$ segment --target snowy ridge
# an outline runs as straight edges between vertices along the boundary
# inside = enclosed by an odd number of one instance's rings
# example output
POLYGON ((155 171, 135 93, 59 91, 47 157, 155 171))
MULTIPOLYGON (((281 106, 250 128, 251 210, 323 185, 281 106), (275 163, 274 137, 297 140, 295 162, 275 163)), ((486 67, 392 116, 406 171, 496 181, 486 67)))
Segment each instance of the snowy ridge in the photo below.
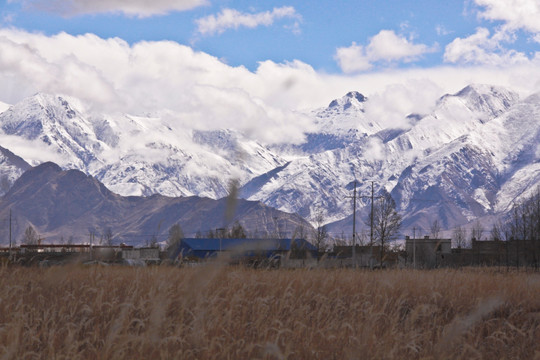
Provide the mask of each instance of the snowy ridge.
MULTIPOLYGON (((341 148, 324 151, 294 160, 267 183, 259 187, 259 192, 248 197, 288 211, 297 211, 303 216, 310 218, 322 208, 328 222, 345 218, 351 214, 351 203, 344 200, 351 195, 351 183, 357 179, 360 194, 369 194, 372 180, 376 183, 379 190, 383 188, 392 193, 405 217, 427 225, 428 219, 420 220, 422 214, 428 214, 427 209, 446 204, 447 214, 441 214, 444 224, 449 227, 493 212, 499 188, 499 160, 493 158, 484 141, 472 141, 487 137, 480 134, 497 116, 519 106, 517 94, 499 88, 475 85, 470 86, 456 94, 443 96, 432 113, 416 120, 409 130, 387 129, 356 140, 341 148), (431 202, 417 203, 414 199, 422 199, 431 202)), ((502 143, 498 136, 490 144, 495 148, 502 143)), ((538 127, 538 113, 535 120, 538 127)))
POLYGON ((5 112, 8 108, 9 110, 10 105, 6 103, 0 101, 0 113, 5 112))
POLYGON ((230 181, 235 178, 243 182, 283 164, 284 160, 256 142, 228 130, 216 132, 194 132, 176 127, 168 121, 158 116, 148 117, 123 114, 100 114, 88 113, 72 99, 44 94, 38 94, 20 102, 0 115, 0 127, 4 134, 20 137, 27 140, 40 140, 65 159, 61 164, 65 169, 74 168, 94 176, 114 191, 123 195, 148 195, 159 193, 169 196, 182 196, 197 195, 218 198, 227 195, 230 181))
MULTIPOLYGON (((111 190, 122 195, 149 195, 157 193, 169 196, 202 196, 216 199, 229 194, 232 179, 241 184, 240 195, 249 200, 256 200, 286 212, 295 212, 309 220, 322 211, 328 224, 334 222, 334 229, 346 229, 352 209, 350 198, 353 184, 357 180, 359 194, 370 194, 372 180, 378 192, 384 189, 392 193, 405 220, 405 226, 417 225, 426 228, 436 216, 447 228, 479 218, 506 213, 511 205, 540 183, 540 93, 521 100, 517 94, 507 89, 486 85, 470 85, 455 94, 443 95, 429 114, 408 116, 408 128, 385 128, 367 116, 365 110, 370 101, 359 92, 351 92, 331 102, 328 107, 309 112, 317 130, 306 134, 306 143, 265 146, 232 129, 210 130, 187 129, 170 114, 154 114, 150 116, 137 116, 125 114, 98 114, 89 112, 74 99, 43 94, 26 99, 0 114, 0 127, 5 134, 43 143, 66 159, 62 167, 79 169, 103 182, 111 190)), ((361 197, 359 207, 368 206, 368 199, 361 197)))

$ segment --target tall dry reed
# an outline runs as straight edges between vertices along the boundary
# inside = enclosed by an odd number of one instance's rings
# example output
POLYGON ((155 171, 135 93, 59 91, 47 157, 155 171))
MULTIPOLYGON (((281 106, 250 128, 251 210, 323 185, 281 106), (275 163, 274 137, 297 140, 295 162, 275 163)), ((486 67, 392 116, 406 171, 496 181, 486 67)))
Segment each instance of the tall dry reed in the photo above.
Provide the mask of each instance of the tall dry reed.
POLYGON ((0 268, 0 359, 7 359, 358 359, 540 359, 540 273, 498 273, 490 270, 384 271, 324 270, 255 270, 214 265, 198 268, 153 267, 149 268, 104 267, 0 268))

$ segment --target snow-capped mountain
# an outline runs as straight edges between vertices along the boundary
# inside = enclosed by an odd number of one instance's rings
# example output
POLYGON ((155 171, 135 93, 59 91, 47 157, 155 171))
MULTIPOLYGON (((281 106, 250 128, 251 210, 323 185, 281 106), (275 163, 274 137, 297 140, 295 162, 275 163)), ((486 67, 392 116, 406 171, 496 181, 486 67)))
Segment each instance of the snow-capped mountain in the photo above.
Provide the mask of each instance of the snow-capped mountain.
MULTIPOLYGON (((375 182, 377 190, 384 188, 395 195, 406 218, 414 218, 418 208, 425 209, 427 204, 432 206, 442 201, 446 204, 453 203, 451 209, 447 210, 445 225, 449 226, 463 222, 488 210, 484 197, 493 199, 499 190, 497 170, 489 153, 481 144, 470 144, 466 140, 469 135, 478 133, 500 114, 504 114, 518 104, 518 94, 499 88, 475 85, 466 88, 454 95, 446 95, 441 98, 432 113, 416 119, 409 129, 384 129, 357 139, 344 147, 320 152, 296 159, 277 171, 273 171, 269 180, 263 183, 260 177, 245 185, 247 199, 259 200, 286 211, 296 211, 308 218, 322 210, 329 221, 336 221, 351 214, 352 208, 350 198, 353 180, 358 180, 360 195, 370 195, 371 180, 375 182), (442 193, 435 196, 432 189, 425 193, 434 184, 441 188, 436 191, 442 193), (425 204, 413 204, 415 199, 426 200, 425 204), (252 182, 258 183, 256 189, 252 182), (466 205, 459 207, 460 202, 466 205)), ((367 205, 367 199, 361 200, 367 205)))
POLYGON ((55 150, 65 159, 65 166, 87 171, 90 162, 97 160, 96 155, 110 146, 96 137, 95 124, 87 118, 63 97, 42 94, 38 94, 10 107, 0 115, 0 127, 4 134, 17 136, 27 140, 39 140, 55 150))
POLYGON ((30 165, 20 157, 14 154, 10 151, 0 146, 0 196, 4 195, 9 189, 16 180, 27 170, 31 168, 31 165, 30 165))
MULTIPOLYGON (((206 132, 186 130, 159 116, 137 116, 122 114, 98 114, 86 111, 76 99, 42 94, 38 94, 22 101, 0 114, 0 128, 5 135, 17 136, 30 142, 38 140, 42 142, 61 157, 59 162, 65 169, 78 169, 104 182, 111 190, 123 195, 148 195, 159 193, 169 196, 196 195, 218 198, 227 195, 231 180, 243 182, 285 163, 285 161, 258 143, 230 130, 206 132)), ((34 165, 40 161, 33 161, 34 165)))
POLYGON ((187 237, 194 237, 198 232, 204 234, 217 228, 231 228, 236 223, 240 224, 248 234, 267 236, 278 233, 291 237, 297 227, 303 227, 306 232, 312 230, 310 224, 296 214, 287 214, 258 202, 239 200, 232 205, 228 197, 217 200, 195 196, 185 197, 168 197, 157 195, 146 197, 124 197, 113 193, 96 179, 77 170, 62 170, 57 164, 46 162, 28 170, 15 182, 7 194, 0 199, 0 218, 5 219, 12 216, 12 228, 4 227, 0 228, 0 244, 5 245, 10 237, 16 242, 20 240, 28 226, 32 226, 37 232, 49 242, 69 239, 75 243, 89 242, 89 232, 94 234, 97 240, 109 230, 113 236, 113 242, 117 244, 122 242, 134 245, 145 245, 154 235, 159 242, 167 239, 169 229, 175 224, 179 224, 187 237), (234 213, 226 220, 224 213, 234 208, 234 213))
POLYGON ((458 92, 441 96, 429 114, 410 114, 400 127, 388 128, 371 118, 366 110, 370 100, 358 92, 351 92, 324 107, 307 113, 314 125, 301 145, 286 144, 265 146, 234 130, 226 129, 209 131, 186 129, 168 113, 139 116, 121 114, 97 114, 87 110, 76 99, 40 94, 22 101, 0 114, 0 128, 5 134, 31 141, 40 141, 63 156, 63 168, 75 168, 95 177, 113 191, 123 195, 149 195, 155 193, 171 196, 199 195, 217 199, 229 193, 232 179, 238 181, 242 198, 259 201, 286 212, 295 212, 310 220, 322 213, 334 232, 349 231, 352 208, 352 190, 354 182, 358 183, 359 208, 368 206, 372 181, 377 192, 384 189, 392 194, 405 220, 405 228, 416 224, 426 229, 436 217, 447 228, 479 218, 507 212, 513 204, 540 183, 540 93, 521 100, 516 93, 504 88, 485 85, 470 85, 458 92))
POLYGON ((344 148, 350 144, 360 140, 365 137, 383 130, 383 127, 374 120, 366 116, 365 111, 365 105, 367 98, 362 94, 356 91, 351 91, 341 98, 331 101, 328 106, 311 111, 308 115, 314 120, 314 131, 306 134, 306 140, 303 144, 293 145, 282 144, 273 148, 277 152, 288 152, 308 154, 314 154, 333 149, 344 148))

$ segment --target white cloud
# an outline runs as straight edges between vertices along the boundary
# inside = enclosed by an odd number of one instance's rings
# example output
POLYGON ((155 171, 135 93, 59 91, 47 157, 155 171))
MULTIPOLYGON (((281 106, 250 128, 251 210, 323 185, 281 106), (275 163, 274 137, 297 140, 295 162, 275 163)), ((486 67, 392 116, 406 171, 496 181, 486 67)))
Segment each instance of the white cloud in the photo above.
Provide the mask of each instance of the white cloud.
POLYGON ((476 4, 482 8, 478 14, 480 18, 488 20, 503 21, 506 27, 513 30, 522 29, 535 34, 540 33, 540 2, 537 0, 474 0, 476 4))
POLYGON ((503 31, 497 32, 491 37, 488 29, 484 28, 478 28, 475 34, 465 38, 457 38, 445 47, 444 62, 457 63, 479 64, 495 66, 506 66, 515 64, 526 63, 529 61, 526 55, 520 52, 510 49, 504 48, 501 43, 509 40, 509 34, 503 31))
POLYGON ((435 47, 430 47, 424 44, 415 44, 404 37, 396 35, 394 31, 388 30, 381 30, 379 33, 371 38, 367 46, 358 45, 354 43, 349 47, 338 48, 334 57, 337 61, 341 69, 346 73, 357 72, 367 70, 373 67, 373 63, 382 61, 388 63, 399 61, 404 62, 411 62, 416 60, 423 54, 434 51, 435 47))
POLYGON ((183 11, 207 4, 207 0, 90 0, 11 0, 7 2, 15 2, 22 3, 25 8, 33 10, 44 11, 57 14, 68 17, 87 14, 106 13, 122 13, 128 16, 147 17, 157 15, 163 15, 175 11, 183 11))
POLYGON ((414 113, 419 114, 428 114, 432 109, 436 101, 444 91, 437 84, 430 80, 424 79, 407 80, 400 84, 395 84, 389 85, 383 90, 370 95, 369 100, 365 106, 365 110, 367 118, 377 119, 377 122, 386 128, 408 128, 410 125, 407 116, 414 113))
POLYGON ((29 140, 13 135, 0 134, 0 144, 5 147, 6 147, 16 155, 21 157, 34 166, 47 161, 52 161, 62 166, 69 164, 69 159, 64 155, 53 150, 46 144, 40 140, 29 140))
POLYGON ((271 61, 261 62, 254 73, 243 67, 232 67, 212 56, 171 41, 141 42, 131 45, 119 38, 104 39, 92 34, 74 36, 64 33, 50 36, 11 29, 0 29, 0 101, 13 104, 38 92, 67 95, 81 99, 92 111, 109 113, 150 114, 165 116, 173 129, 209 129, 236 128, 254 139, 267 143, 285 141, 302 141, 304 132, 310 130, 311 121, 299 114, 299 110, 322 107, 351 90, 359 90, 380 106, 366 110, 394 125, 409 113, 427 111, 431 100, 445 93, 454 93, 470 83, 490 83, 494 85, 508 86, 526 95, 533 91, 540 91, 540 57, 504 68, 480 66, 450 66, 425 69, 390 70, 354 75, 334 75, 316 71, 308 64, 298 61, 279 64, 271 61))
POLYGON ((350 73, 368 70, 373 67, 370 60, 367 55, 364 46, 356 44, 354 41, 351 46, 347 47, 341 47, 337 49, 334 58, 338 63, 342 71, 346 73, 350 73))
POLYGON ((310 126, 306 119, 286 108, 276 108, 275 102, 262 100, 266 92, 262 78, 242 67, 232 67, 207 54, 193 51, 190 47, 167 41, 153 42, 139 42, 131 46, 121 39, 103 39, 91 34, 74 36, 63 33, 52 36, 5 29, 0 31, 0 84, 0 100, 11 103, 38 92, 57 93, 80 98, 96 110, 108 112, 118 111, 135 114, 160 113, 173 114, 177 126, 202 129, 237 128, 264 142, 297 141, 303 139, 303 131, 310 126))
POLYGON ((379 138, 375 137, 371 137, 366 144, 363 150, 362 157, 370 161, 381 161, 386 159, 387 157, 385 154, 385 148, 382 142, 379 138))
POLYGON ((445 47, 444 62, 495 66, 510 66, 527 63, 531 61, 526 54, 510 48, 509 44, 515 42, 519 34, 517 30, 523 30, 530 33, 533 41, 540 42, 540 2, 536 0, 473 0, 477 6, 478 18, 493 21, 503 22, 493 30, 493 34, 485 27, 478 28, 474 34, 464 38, 457 38, 445 47))
MULTIPOLYGON (((217 15, 212 15, 202 18, 196 20, 197 28, 197 32, 202 35, 209 35, 220 34, 229 29, 237 29, 241 27, 254 28, 262 25, 269 26, 273 24, 276 20, 284 18, 290 18, 298 20, 301 18, 294 8, 290 6, 275 8, 271 11, 255 13, 243 13, 233 9, 224 9, 217 15)), ((298 22, 295 22, 294 31, 298 32, 298 22)))

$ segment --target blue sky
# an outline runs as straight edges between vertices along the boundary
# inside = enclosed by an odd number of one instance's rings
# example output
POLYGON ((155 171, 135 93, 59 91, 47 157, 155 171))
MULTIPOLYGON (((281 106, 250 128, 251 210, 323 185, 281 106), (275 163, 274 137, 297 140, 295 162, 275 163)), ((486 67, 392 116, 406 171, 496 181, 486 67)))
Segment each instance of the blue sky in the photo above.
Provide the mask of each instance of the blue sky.
POLYGON ((471 83, 488 83, 512 88, 525 96, 540 89, 540 2, 536 0, 475 0, 431 1, 426 0, 352 1, 313 1, 159 0, 6 0, 0 6, 0 102, 11 104, 38 92, 59 93, 78 98, 93 108, 108 112, 161 113, 198 128, 236 127, 268 142, 282 137, 300 138, 307 125, 297 111, 319 107, 353 89, 379 101, 387 119, 396 119, 409 113, 428 111, 439 96, 457 91, 471 83), (284 128, 283 132, 254 131, 269 126, 284 128))
MULTIPOLYGON (((63 31, 73 35, 92 33, 104 38, 119 37, 131 44, 144 40, 158 41, 171 40, 215 56, 234 66, 242 65, 254 71, 259 61, 270 60, 280 63, 297 59, 311 65, 317 70, 333 73, 342 71, 335 58, 336 48, 350 47, 353 42, 360 45, 365 45, 382 30, 389 30, 412 43, 427 45, 430 49, 410 61, 382 61, 369 71, 387 67, 418 67, 435 66, 444 62, 444 48, 455 38, 465 38, 475 33, 477 27, 485 27, 493 33, 505 23, 502 19, 486 19, 481 16, 487 7, 472 1, 395 0, 389 1, 266 1, 262 2, 242 1, 185 1, 187 9, 183 10, 152 8, 151 2, 141 1, 143 8, 136 13, 123 13, 121 2, 116 6, 112 0, 110 8, 99 11, 90 9, 82 13, 70 13, 68 7, 73 1, 8 0, 2 7, 2 25, 52 35, 63 31), (275 17, 270 25, 260 25, 250 28, 241 25, 215 33, 200 34, 197 30, 197 20, 212 16, 217 17, 225 9, 235 10, 242 14, 253 15, 287 7, 294 8, 294 14, 290 16, 275 17)), ((539 50, 539 43, 531 40, 535 34, 519 30, 510 47, 530 55, 539 50)))

